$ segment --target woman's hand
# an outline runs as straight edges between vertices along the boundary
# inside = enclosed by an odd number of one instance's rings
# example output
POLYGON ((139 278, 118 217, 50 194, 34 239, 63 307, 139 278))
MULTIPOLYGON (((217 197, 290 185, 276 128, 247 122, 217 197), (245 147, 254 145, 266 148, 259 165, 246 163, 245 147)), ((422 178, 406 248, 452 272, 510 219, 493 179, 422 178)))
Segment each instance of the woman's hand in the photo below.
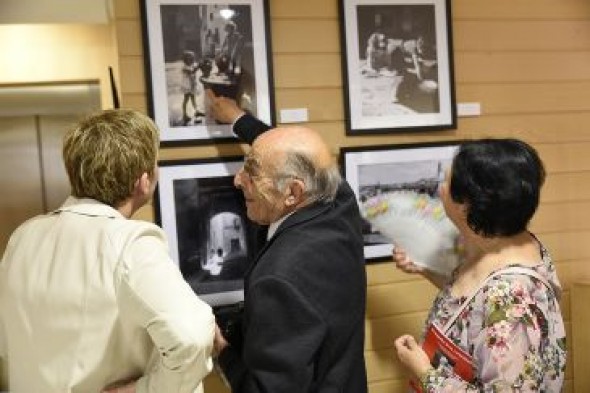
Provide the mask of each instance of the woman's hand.
POLYGON ((404 335, 396 339, 394 343, 398 358, 405 367, 419 380, 426 374, 428 370, 432 368, 427 354, 411 335, 404 335))
POLYGON ((394 247, 392 251, 392 258, 395 263, 397 268, 407 273, 412 274, 424 274, 425 270, 424 268, 417 265, 411 260, 404 250, 398 247, 394 247))
POLYGON ((434 272, 428 270, 423 267, 416 265, 409 257, 404 250, 398 247, 395 247, 392 252, 392 259, 395 263, 397 268, 401 270, 406 273, 413 274, 420 274, 438 288, 441 289, 445 286, 448 281, 448 277, 443 276, 434 272))

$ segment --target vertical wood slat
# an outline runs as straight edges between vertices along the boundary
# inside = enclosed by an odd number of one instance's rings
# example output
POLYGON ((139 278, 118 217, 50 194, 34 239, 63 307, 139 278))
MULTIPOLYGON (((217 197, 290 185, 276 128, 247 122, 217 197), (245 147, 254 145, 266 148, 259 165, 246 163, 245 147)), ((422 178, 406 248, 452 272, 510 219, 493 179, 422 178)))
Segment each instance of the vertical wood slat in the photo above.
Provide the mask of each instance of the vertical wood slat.
POLYGON ((572 344, 574 348, 573 359, 574 392, 579 393, 590 391, 590 374, 588 371, 590 368, 590 351, 587 350, 590 348, 590 336, 588 333, 588 326, 590 326, 590 309, 588 306, 590 303, 590 282, 575 284, 572 289, 572 344))

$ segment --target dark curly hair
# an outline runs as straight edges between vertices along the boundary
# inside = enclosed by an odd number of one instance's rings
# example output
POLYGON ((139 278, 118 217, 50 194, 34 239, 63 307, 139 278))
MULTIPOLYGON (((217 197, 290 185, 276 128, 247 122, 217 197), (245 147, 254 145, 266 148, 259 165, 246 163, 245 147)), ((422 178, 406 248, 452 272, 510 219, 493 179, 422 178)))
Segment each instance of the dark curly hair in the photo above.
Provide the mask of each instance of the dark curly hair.
POLYGON ((540 190, 544 182, 545 176, 544 166, 535 149, 524 142, 516 139, 481 139, 462 143, 453 161, 450 183, 450 193, 453 201, 466 204, 467 223, 474 232, 484 237, 510 236, 525 231, 538 206, 540 197, 540 190))

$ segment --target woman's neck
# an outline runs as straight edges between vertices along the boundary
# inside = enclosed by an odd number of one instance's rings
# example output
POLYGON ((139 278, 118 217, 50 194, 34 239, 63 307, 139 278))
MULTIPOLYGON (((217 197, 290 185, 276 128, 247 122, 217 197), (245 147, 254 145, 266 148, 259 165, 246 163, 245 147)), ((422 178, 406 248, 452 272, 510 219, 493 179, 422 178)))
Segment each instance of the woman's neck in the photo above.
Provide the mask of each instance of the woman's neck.
POLYGON ((469 292, 474 285, 479 285, 488 275, 497 270, 516 263, 528 266, 533 266, 538 264, 541 258, 538 242, 534 238, 527 230, 513 236, 488 238, 471 233, 465 240, 466 254, 466 261, 460 268, 458 273, 454 292, 460 295, 465 291, 469 292))

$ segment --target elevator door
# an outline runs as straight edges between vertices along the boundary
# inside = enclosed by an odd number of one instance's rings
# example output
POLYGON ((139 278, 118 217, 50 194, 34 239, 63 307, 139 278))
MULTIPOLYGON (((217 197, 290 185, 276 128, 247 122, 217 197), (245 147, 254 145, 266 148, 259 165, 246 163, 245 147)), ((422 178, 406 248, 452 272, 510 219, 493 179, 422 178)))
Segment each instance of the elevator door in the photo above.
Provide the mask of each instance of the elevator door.
POLYGON ((26 86, 22 88, 11 86, 7 91, 0 87, 0 142, 0 228, 0 253, 2 255, 10 235, 19 224, 36 215, 52 211, 61 205, 70 192, 69 184, 61 155, 62 137, 66 130, 82 116, 100 108, 100 96, 98 85, 85 83, 81 85, 71 84, 65 86, 26 86))

